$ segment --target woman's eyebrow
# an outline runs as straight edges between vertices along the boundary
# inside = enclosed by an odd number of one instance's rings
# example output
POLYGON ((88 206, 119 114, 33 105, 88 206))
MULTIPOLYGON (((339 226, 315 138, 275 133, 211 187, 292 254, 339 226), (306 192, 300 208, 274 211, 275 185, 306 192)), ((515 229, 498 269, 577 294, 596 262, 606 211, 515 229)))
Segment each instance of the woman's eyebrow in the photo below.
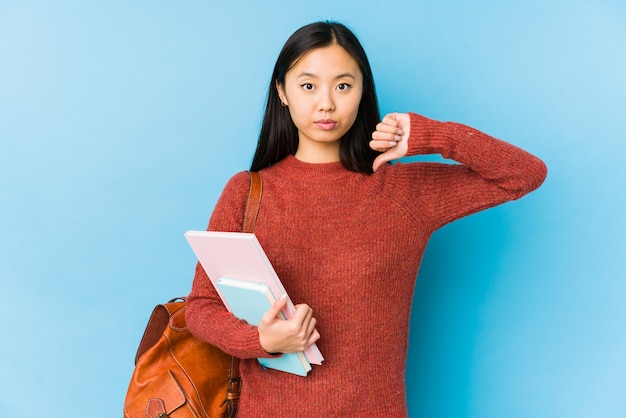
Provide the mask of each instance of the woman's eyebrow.
POLYGON ((347 72, 349 73, 343 73, 337 76, 336 79, 345 78, 350 78, 354 80, 357 78, 353 75, 354 74, 347 72))
MULTIPOLYGON (((335 79, 347 78, 356 79, 356 78, 352 73, 348 72, 347 73, 343 73, 336 76, 335 79)), ((303 72, 298 75, 298 78, 308 77, 311 78, 315 78, 319 77, 315 74, 307 72, 303 72)))

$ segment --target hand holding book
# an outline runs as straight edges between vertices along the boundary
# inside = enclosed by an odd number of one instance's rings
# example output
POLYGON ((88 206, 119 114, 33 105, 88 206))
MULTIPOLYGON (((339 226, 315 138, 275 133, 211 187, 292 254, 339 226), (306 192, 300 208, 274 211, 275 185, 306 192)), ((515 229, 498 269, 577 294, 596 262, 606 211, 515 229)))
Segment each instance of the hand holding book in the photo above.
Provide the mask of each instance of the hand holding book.
POLYGON ((291 319, 285 320, 281 312, 285 307, 287 303, 287 299, 285 295, 274 302, 272 306, 263 316, 258 326, 259 336, 261 346, 269 353, 289 353, 303 351, 312 345, 320 338, 320 333, 315 329, 316 321, 311 308, 305 304, 295 305, 296 313, 291 319))
MULTIPOLYGON (((287 318, 280 309, 285 306, 283 302, 289 298, 280 297, 281 302, 277 303, 272 290, 264 283, 245 280, 226 278, 221 278, 216 281, 216 286, 220 291, 228 308, 235 316, 246 321, 250 324, 258 327, 264 317, 271 322, 275 322, 279 325, 291 324, 292 317, 287 318)), ((259 363, 264 367, 284 371, 302 376, 306 376, 311 369, 311 365, 303 351, 286 352, 278 351, 268 351, 268 353, 283 353, 278 357, 258 358, 259 363)), ((314 343, 309 348, 315 347, 314 343)))

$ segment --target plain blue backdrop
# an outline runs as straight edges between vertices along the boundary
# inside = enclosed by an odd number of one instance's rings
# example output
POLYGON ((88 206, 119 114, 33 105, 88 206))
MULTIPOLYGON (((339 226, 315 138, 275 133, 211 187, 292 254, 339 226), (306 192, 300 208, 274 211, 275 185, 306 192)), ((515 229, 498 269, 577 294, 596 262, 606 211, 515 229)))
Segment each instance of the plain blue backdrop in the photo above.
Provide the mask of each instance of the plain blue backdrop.
POLYGON ((547 162, 550 176, 539 190, 520 200, 466 218, 437 231, 428 246, 414 298, 406 382, 411 416, 431 418, 617 418, 626 416, 626 291, 625 246, 626 122, 626 4, 620 0, 511 0, 297 1, 33 1, 1 0, 0 5, 0 278, 2 303, 0 353, 0 417, 120 417, 137 345, 153 305, 189 292, 196 260, 182 236, 187 229, 203 229, 228 177, 248 167, 253 153, 271 70, 281 45, 295 29, 314 20, 341 20, 358 34, 371 60, 383 112, 414 111, 436 119, 466 123, 529 150, 547 162))

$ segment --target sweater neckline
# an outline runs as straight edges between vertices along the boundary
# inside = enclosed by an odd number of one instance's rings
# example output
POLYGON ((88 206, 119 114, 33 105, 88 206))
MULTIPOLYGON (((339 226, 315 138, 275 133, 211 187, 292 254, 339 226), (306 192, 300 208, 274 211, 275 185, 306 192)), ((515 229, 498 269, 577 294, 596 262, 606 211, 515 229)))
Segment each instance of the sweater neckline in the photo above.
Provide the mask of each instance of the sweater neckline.
POLYGON ((352 172, 346 169, 340 161, 328 163, 310 163, 299 160, 294 155, 289 155, 273 167, 286 176, 307 181, 333 181, 350 175, 352 172))

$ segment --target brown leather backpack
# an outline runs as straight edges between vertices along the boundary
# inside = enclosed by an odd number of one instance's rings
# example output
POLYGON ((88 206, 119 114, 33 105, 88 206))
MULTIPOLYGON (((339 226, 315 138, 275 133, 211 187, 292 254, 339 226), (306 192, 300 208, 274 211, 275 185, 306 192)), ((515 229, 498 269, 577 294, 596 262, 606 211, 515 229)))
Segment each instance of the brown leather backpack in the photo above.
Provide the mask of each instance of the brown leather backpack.
MULTIPOLYGON (((185 301, 181 298, 156 306, 151 316, 139 346, 135 359, 135 365, 124 404, 124 418, 231 418, 236 415, 240 389, 239 360, 223 352, 219 349, 194 337, 188 330, 185 320, 185 301)), ((262 192, 262 181, 259 173, 251 172, 251 182, 242 232, 253 232, 262 192)))

